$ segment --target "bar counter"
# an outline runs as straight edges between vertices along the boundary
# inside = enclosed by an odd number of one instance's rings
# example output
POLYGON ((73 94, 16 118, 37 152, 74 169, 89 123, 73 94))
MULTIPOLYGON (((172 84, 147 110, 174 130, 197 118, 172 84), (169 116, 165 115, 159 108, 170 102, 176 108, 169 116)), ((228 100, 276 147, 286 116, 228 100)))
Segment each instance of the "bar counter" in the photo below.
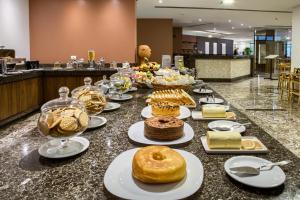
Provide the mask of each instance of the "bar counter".
POLYGON ((0 92, 1 96, 0 113, 0 126, 6 124, 31 112, 38 109, 42 104, 50 100, 58 97, 58 89, 62 86, 67 86, 72 90, 77 87, 83 85, 83 81, 84 77, 88 76, 92 78, 94 83, 95 82, 102 79, 103 75, 109 76, 117 72, 117 69, 105 68, 94 70, 81 69, 71 70, 67 70, 63 69, 59 70, 55 70, 48 68, 34 71, 28 71, 21 74, 9 75, 0 78, 0 92))
MULTIPOLYGON (((118 199, 106 190, 103 183, 103 179, 106 169, 116 156, 125 151, 134 148, 141 146, 134 143, 128 139, 127 132, 130 126, 134 123, 142 120, 140 115, 141 111, 145 105, 145 97, 151 90, 140 89, 134 94, 134 99, 123 103, 120 109, 113 112, 103 113, 99 115, 106 117, 108 122, 104 127, 86 132, 81 135, 90 141, 90 146, 88 150, 80 155, 72 158, 59 160, 51 160, 39 156, 37 150, 47 139, 40 135, 36 127, 38 112, 25 120, 20 120, 9 127, 0 129, 1 134, 0 141, 0 161, 1 165, 0 172, 0 199, 102 199, 118 199)), ((200 136, 206 133, 207 129, 207 122, 193 121, 190 117, 185 121, 192 126, 196 135, 191 142, 187 144, 179 146, 174 146, 192 153, 200 159, 204 168, 204 180, 200 189, 192 196, 186 199, 196 200, 197 199, 265 199, 298 199, 300 192, 300 159, 293 154, 265 132, 253 122, 244 134, 246 136, 255 136, 261 140, 267 147, 270 151, 266 154, 255 155, 272 161, 291 160, 291 164, 282 167, 286 175, 286 181, 284 185, 271 189, 262 189, 252 188, 241 184, 231 179, 224 171, 224 162, 234 155, 210 155, 206 154, 200 141, 200 136)), ((232 107, 232 111, 237 114, 237 118, 240 123, 244 123, 250 121, 247 117, 236 109, 232 107)), ((200 95, 195 95, 193 98, 198 99, 200 95)))

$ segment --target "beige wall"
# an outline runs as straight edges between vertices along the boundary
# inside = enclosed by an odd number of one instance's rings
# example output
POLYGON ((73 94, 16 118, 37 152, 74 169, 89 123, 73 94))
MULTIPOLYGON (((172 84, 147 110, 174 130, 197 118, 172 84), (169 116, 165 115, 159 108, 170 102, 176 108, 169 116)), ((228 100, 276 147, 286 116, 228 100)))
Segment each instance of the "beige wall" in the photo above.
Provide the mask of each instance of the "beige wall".
POLYGON ((137 22, 137 43, 138 45, 145 44, 149 45, 151 47, 152 51, 151 61, 155 61, 160 63, 162 55, 171 55, 172 57, 173 49, 173 30, 172 23, 173 25, 172 19, 138 19, 137 22))
POLYGON ((87 51, 93 48, 96 52, 96 58, 103 56, 109 63, 113 60, 120 62, 125 61, 134 62, 135 58, 136 38, 136 1, 134 0, 30 0, 30 41, 31 59, 35 59, 39 60, 43 63, 52 63, 56 61, 66 62, 71 55, 76 55, 80 58, 82 57, 87 59, 87 51))

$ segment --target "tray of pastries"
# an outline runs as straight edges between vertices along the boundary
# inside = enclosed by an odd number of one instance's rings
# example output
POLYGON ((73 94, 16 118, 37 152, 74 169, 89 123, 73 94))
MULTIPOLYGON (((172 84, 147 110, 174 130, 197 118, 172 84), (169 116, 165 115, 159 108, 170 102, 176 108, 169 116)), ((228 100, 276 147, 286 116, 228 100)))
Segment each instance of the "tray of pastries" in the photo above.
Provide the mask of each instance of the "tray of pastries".
POLYGON ((236 154, 253 153, 267 153, 268 151, 267 147, 257 138, 254 136, 241 136, 240 132, 230 131, 224 131, 220 132, 216 131, 208 131, 206 135, 201 137, 201 141, 204 148, 207 153, 232 153, 236 154))
POLYGON ((192 114, 192 118, 195 120, 222 120, 220 119, 227 120, 236 120, 236 116, 234 112, 228 112, 226 111, 226 107, 223 105, 220 105, 216 106, 202 106, 202 110, 200 111, 193 111, 192 114))
POLYGON ((192 97, 182 89, 177 89, 171 90, 165 90, 155 91, 150 95, 148 97, 146 102, 150 104, 152 104, 162 102, 168 102, 187 107, 194 108, 196 107, 196 103, 192 97))

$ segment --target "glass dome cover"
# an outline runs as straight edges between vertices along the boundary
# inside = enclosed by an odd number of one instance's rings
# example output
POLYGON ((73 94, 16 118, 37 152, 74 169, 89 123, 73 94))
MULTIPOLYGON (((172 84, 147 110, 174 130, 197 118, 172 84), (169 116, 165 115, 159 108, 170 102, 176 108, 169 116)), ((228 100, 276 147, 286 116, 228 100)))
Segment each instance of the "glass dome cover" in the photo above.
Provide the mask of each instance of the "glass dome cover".
POLYGON ((79 100, 80 101, 84 104, 87 111, 89 115, 95 115, 99 114, 103 111, 106 104, 106 100, 105 96, 100 88, 92 85, 92 80, 90 77, 86 77, 85 79, 84 77, 84 83, 85 85, 74 89, 72 92, 72 97, 79 100))
POLYGON ((41 108, 41 114, 38 120, 38 128, 41 133, 46 136, 52 138, 67 138, 79 135, 86 130, 88 126, 89 120, 86 110, 83 104, 77 100, 73 98, 68 97, 69 93, 69 89, 66 87, 61 87, 59 90, 59 98, 46 102, 41 108))

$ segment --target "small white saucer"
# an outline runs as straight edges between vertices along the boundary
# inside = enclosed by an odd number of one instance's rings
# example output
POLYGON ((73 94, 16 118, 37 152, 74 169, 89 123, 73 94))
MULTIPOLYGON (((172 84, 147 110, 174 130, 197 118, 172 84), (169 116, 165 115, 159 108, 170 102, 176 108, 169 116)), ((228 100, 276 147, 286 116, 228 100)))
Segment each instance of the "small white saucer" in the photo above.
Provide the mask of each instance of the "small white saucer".
POLYGON ((138 90, 137 87, 131 87, 128 92, 134 92, 138 90))
POLYGON ((141 121, 134 124, 129 128, 128 133, 129 138, 134 141, 142 144, 153 145, 173 145, 182 144, 188 142, 193 139, 194 135, 194 133, 193 129, 189 124, 185 123, 184 124, 184 135, 180 138, 175 140, 169 141, 152 140, 144 136, 144 121, 141 121))
POLYGON ((106 107, 105 105, 104 111, 112 111, 117 109, 120 108, 121 105, 118 103, 111 102, 107 102, 106 107))
POLYGON ((89 124, 88 125, 88 129, 92 129, 100 127, 106 124, 107 123, 107 119, 103 117, 97 116, 90 116, 89 124))
MULTIPOLYGON (((181 119, 185 119, 191 116, 191 112, 190 111, 187 107, 183 106, 180 106, 180 115, 177 117, 175 118, 181 119)), ((141 113, 142 117, 147 118, 149 118, 153 117, 152 112, 151 106, 146 106, 148 107, 144 107, 141 113)))
POLYGON ((90 143, 86 138, 82 137, 73 137, 69 139, 68 145, 65 147, 56 148, 61 144, 61 140, 57 139, 54 139, 47 142, 42 145, 38 150, 39 154, 44 157, 49 158, 65 158, 69 157, 74 156, 83 152, 88 148, 90 143))
POLYGON ((247 128, 243 125, 239 126, 232 126, 235 125, 240 125, 240 123, 227 120, 215 120, 217 121, 213 121, 209 123, 208 124, 208 128, 212 130, 216 128, 217 127, 228 127, 228 128, 232 127, 232 130, 230 131, 235 131, 241 133, 245 131, 246 129, 247 128))
POLYGON ((193 92, 199 94, 209 94, 213 93, 213 91, 209 89, 202 89, 200 92, 200 89, 194 89, 193 92))
POLYGON ((246 175, 242 176, 231 172, 229 168, 236 167, 245 166, 258 167, 264 164, 268 164, 272 162, 269 161, 258 157, 250 156, 237 156, 229 159, 225 162, 224 167, 227 174, 231 177, 237 181, 249 186, 260 188, 271 188, 279 186, 284 183, 286 178, 285 174, 281 168, 275 165, 272 169, 268 170, 260 171, 260 175, 248 176, 246 175))
POLYGON ((209 98, 207 102, 207 98, 205 96, 204 98, 200 98, 200 100, 198 100, 202 103, 211 104, 221 104, 225 101, 224 100, 219 98, 215 98, 213 102, 213 99, 211 98, 209 98))
POLYGON ((133 98, 133 96, 129 94, 122 94, 121 99, 119 96, 115 95, 114 95, 108 98, 112 99, 110 100, 119 101, 124 101, 129 100, 133 98))

